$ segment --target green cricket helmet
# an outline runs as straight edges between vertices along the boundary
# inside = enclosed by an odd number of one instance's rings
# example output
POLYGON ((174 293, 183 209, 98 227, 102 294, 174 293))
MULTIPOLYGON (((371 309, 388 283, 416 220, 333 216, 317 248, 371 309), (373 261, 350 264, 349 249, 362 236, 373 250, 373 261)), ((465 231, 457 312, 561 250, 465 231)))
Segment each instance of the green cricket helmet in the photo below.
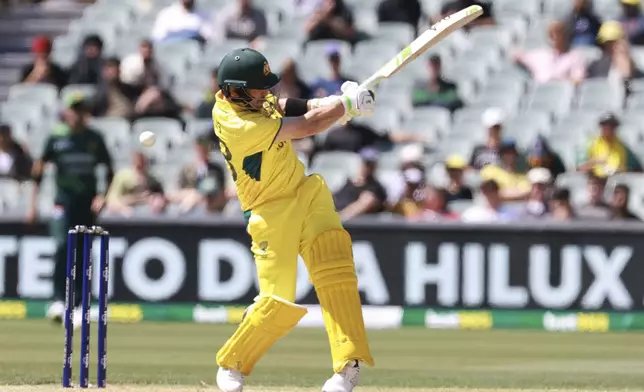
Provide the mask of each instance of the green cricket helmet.
POLYGON ((225 94, 229 91, 230 87, 246 90, 250 89, 267 90, 277 85, 280 80, 279 76, 273 73, 270 68, 268 61, 262 54, 255 50, 248 48, 240 48, 232 51, 225 55, 220 64, 218 71, 218 82, 225 94))

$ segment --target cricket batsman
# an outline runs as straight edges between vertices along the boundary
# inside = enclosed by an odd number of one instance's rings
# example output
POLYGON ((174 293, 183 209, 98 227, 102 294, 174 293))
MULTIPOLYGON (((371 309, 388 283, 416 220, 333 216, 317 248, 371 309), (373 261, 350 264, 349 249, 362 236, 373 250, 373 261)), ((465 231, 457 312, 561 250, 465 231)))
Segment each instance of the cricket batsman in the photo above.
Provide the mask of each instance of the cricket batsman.
POLYGON ((294 303, 298 255, 302 255, 320 302, 330 344, 334 375, 323 385, 322 392, 351 392, 359 381, 360 362, 374 365, 366 335, 358 289, 350 237, 343 227, 329 190, 323 178, 316 174, 308 176, 290 141, 321 133, 338 121, 347 121, 356 116, 371 115, 375 104, 373 93, 353 82, 346 82, 342 87, 343 95, 310 100, 276 98, 270 91, 279 81, 279 77, 272 72, 266 58, 255 50, 245 48, 231 51, 221 61, 218 77, 220 87, 213 110, 214 128, 237 190, 252 241, 251 249, 255 258, 260 288, 258 296, 250 307, 238 328, 217 354, 217 384, 223 392, 239 392, 243 390, 244 377, 250 375, 255 365, 271 346, 295 327, 308 310, 294 303))

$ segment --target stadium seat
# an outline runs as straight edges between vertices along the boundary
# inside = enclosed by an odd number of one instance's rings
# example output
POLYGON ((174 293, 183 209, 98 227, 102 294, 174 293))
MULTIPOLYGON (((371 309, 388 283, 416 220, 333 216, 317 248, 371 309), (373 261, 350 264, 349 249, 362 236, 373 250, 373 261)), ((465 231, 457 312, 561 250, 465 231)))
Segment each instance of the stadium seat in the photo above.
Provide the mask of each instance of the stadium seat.
MULTIPOLYGON (((181 123, 178 120, 166 118, 144 118, 134 122, 132 129, 133 136, 138 144, 138 138, 140 134, 145 131, 151 131, 155 133, 157 137, 165 137, 170 144, 182 144, 185 140, 185 135, 182 129, 181 123)), ((157 143, 154 145, 163 144, 161 143, 157 143)))
POLYGON ((194 119, 188 121, 186 125, 186 132, 190 137, 195 138, 199 136, 213 132, 213 121, 210 119, 194 119))
POLYGON ((213 66, 218 66, 221 61, 226 54, 235 49, 248 46, 248 42, 244 40, 238 39, 230 39, 221 43, 217 43, 207 44, 204 50, 202 61, 202 64, 213 66))
POLYGON ((543 14, 550 17, 554 19, 564 19, 568 17, 572 11, 572 7, 573 3, 568 1, 552 0, 544 0, 543 7, 543 14))
POLYGON ((349 170, 347 171, 359 170, 361 163, 360 157, 357 153, 349 152, 336 151, 332 152, 322 152, 315 155, 312 162, 311 169, 315 171, 324 169, 349 170))
POLYGON ((60 99, 64 102, 68 99, 75 95, 81 95, 84 100, 92 101, 96 95, 97 90, 96 86, 87 84, 71 84, 73 85, 68 85, 63 88, 60 93, 60 99))
POLYGON ((76 35, 63 35, 55 38, 53 42, 52 56, 52 60, 61 67, 68 68, 73 64, 77 57, 80 43, 80 36, 76 35))
POLYGON ((379 23, 378 19, 377 14, 374 9, 360 9, 356 10, 354 20, 355 18, 355 28, 359 31, 363 32, 367 34, 372 35, 376 33, 379 27, 379 23))
POLYGON ((402 22, 384 22, 379 24, 378 29, 374 34, 374 38, 389 41, 396 43, 401 49, 409 44, 415 38, 415 32, 413 27, 406 23, 402 22))
POLYGON ((329 39, 330 40, 319 40, 307 42, 304 51, 304 55, 306 58, 319 60, 327 58, 327 51, 333 48, 339 52, 342 59, 346 60, 350 60, 352 53, 351 45, 345 41, 329 39))
POLYGON ((281 72, 282 68, 287 60, 300 57, 301 53, 301 49, 300 42, 291 38, 286 38, 284 39, 271 39, 265 42, 262 51, 265 56, 268 60, 274 72, 281 72))
POLYGON ((403 123, 402 128, 404 131, 409 132, 416 134, 423 135, 426 142, 430 144, 434 144, 438 143, 441 137, 436 127, 433 126, 430 122, 425 119, 421 118, 419 119, 415 118, 411 118, 403 123))
POLYGON ((435 128, 442 135, 449 133, 451 126, 451 113, 447 109, 440 107, 419 107, 414 109, 411 120, 409 121, 421 122, 425 122, 435 128))
POLYGON ((532 92, 528 94, 526 108, 532 110, 537 110, 549 112, 557 117, 562 117, 569 113, 571 107, 574 94, 574 87, 571 83, 565 82, 550 82, 536 85, 532 92))
POLYGON ((357 117, 353 120, 357 123, 363 124, 368 126, 378 133, 383 134, 400 129, 401 123, 401 119, 398 112, 394 108, 381 107, 376 111, 374 111, 373 115, 369 117, 357 117))
POLYGON ((115 147, 126 146, 129 144, 131 137, 131 130, 130 123, 123 118, 117 117, 95 117, 90 120, 89 125, 99 131, 105 139, 108 145, 115 147))
POLYGON ((519 1, 511 0, 495 0, 492 4, 493 14, 519 14, 525 17, 530 18, 539 14, 541 10, 541 0, 523 0, 519 1))
POLYGON ((597 111, 605 111, 609 110, 618 111, 622 111, 625 94, 623 87, 619 87, 612 83, 608 79, 598 78, 595 79, 589 79, 581 83, 579 87, 579 108, 597 111))
POLYGON ((0 104, 0 120, 4 122, 15 122, 25 124, 28 130, 37 127, 43 124, 46 120, 44 113, 44 107, 41 103, 24 100, 12 100, 7 102, 0 104))
POLYGON ((473 47, 488 47, 492 46, 505 51, 509 49, 512 44, 512 34, 509 29, 502 26, 476 26, 471 29, 469 33, 469 38, 471 41, 473 47))
POLYGON ((454 126, 460 123, 471 122, 477 122, 481 123, 483 114, 487 108, 479 107, 475 108, 471 107, 465 107, 454 112, 453 122, 453 126, 454 126))
POLYGON ((53 85, 47 84, 30 84, 22 83, 11 86, 8 97, 10 101, 22 100, 33 102, 42 105, 47 110, 52 110, 57 108, 58 96, 58 91, 53 85))

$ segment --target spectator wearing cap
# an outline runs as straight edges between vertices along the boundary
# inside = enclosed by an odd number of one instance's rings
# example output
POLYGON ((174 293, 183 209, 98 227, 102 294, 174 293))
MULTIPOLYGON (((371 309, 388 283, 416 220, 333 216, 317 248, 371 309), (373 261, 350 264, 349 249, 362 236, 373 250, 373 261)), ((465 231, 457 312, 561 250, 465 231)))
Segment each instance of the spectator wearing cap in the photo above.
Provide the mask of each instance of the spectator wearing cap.
POLYGON ((527 174, 527 178, 531 185, 530 193, 528 197, 527 201, 523 210, 523 215, 532 218, 544 218, 549 212, 549 198, 553 181, 552 175, 548 169, 541 167, 530 169, 527 174))
POLYGON ((179 0, 174 4, 170 5, 159 12, 155 21, 151 34, 153 41, 157 42, 170 41, 193 40, 200 42, 204 42, 212 38, 213 34, 210 18, 203 12, 197 8, 195 0, 179 0))
POLYGON ((423 207, 425 193, 424 189, 425 185, 425 174, 423 170, 415 167, 410 167, 402 171, 402 177, 404 184, 403 194, 392 208, 392 212, 403 216, 407 218, 411 218, 419 214, 423 207))
POLYGON ((641 165, 635 156, 631 151, 620 139, 617 135, 617 131, 620 124, 619 120, 614 113, 609 112, 603 115, 599 120, 600 132, 599 136, 590 141, 583 155, 578 166, 578 171, 591 172, 599 176, 606 176, 621 172, 634 171, 641 171, 641 165))
POLYGON ((630 188, 625 184, 617 184, 614 189, 610 205, 611 209, 611 220, 620 220, 637 221, 641 221, 641 218, 636 215, 629 209, 630 193, 630 188))
POLYGON ((590 0, 574 0, 573 8, 571 13, 568 17, 566 21, 569 31, 571 31, 571 47, 584 46, 595 46, 596 41, 596 37, 600 29, 601 21, 595 13, 590 0))
POLYGON ((566 171, 565 165, 559 154, 552 150, 545 136, 539 135, 533 144, 527 149, 527 163, 529 168, 546 168, 555 178, 566 171))
POLYGON ((0 123, 0 178, 10 178, 19 181, 25 181, 31 177, 32 160, 25 148, 12 137, 11 127, 7 124, 0 123))
POLYGON ((526 200, 530 192, 530 184, 525 173, 519 171, 518 167, 519 153, 514 140, 505 140, 500 149, 500 165, 488 165, 482 168, 480 172, 481 178, 484 180, 492 179, 499 185, 502 198, 506 201, 526 200))
POLYGON ((480 188, 480 193, 475 204, 464 211, 461 216, 461 220, 466 223, 483 223, 506 222, 516 219, 516 213, 504 205, 500 192, 499 184, 492 179, 482 181, 480 188))
POLYGON ((218 13, 215 19, 214 26, 214 39, 220 42, 230 39, 242 39, 251 42, 260 40, 268 34, 268 24, 264 12, 260 9, 254 6, 253 0, 239 0, 235 1, 230 1, 230 4, 218 13))
POLYGON ((37 84, 38 83, 51 84, 60 89, 67 84, 68 76, 65 71, 51 60, 52 43, 49 38, 42 36, 38 36, 33 39, 31 51, 33 58, 32 62, 24 66, 21 72, 21 83, 37 84))
POLYGON ((526 51, 520 51, 514 54, 514 60, 528 69, 537 83, 544 83, 556 81, 569 81, 575 84, 582 82, 586 76, 586 67, 584 55, 579 49, 570 49, 570 32, 567 25, 563 22, 559 21, 553 21, 548 26, 549 47, 534 49, 526 51))
POLYGON ((549 213, 545 217, 546 219, 556 221, 570 221, 576 219, 576 217, 570 201, 570 191, 565 188, 557 188, 553 190, 552 196, 548 203, 549 209, 549 213))
POLYGON ((463 183, 464 173, 467 168, 467 162, 463 157, 456 155, 451 155, 445 160, 444 164, 448 177, 448 183, 445 189, 448 202, 458 200, 473 200, 473 193, 471 189, 463 183))
POLYGON ((406 182, 411 172, 407 173, 408 177, 405 176, 405 172, 409 169, 414 169, 420 173, 421 180, 424 184, 425 168, 423 161, 424 155, 424 146, 419 144, 409 144, 399 150, 399 156, 400 164, 399 169, 396 175, 389 176, 382 181, 388 195, 387 204, 394 207, 405 196, 406 182))
POLYGON ((379 22, 399 22, 408 23, 417 33, 419 24, 422 14, 422 9, 419 0, 382 0, 378 7, 377 12, 379 22))
POLYGON ((593 78, 608 78, 613 81, 618 85, 622 85, 626 82, 634 78, 638 78, 644 76, 644 74, 636 65, 632 57, 629 44, 625 37, 624 29, 621 23, 617 21, 608 21, 602 24, 597 36, 597 40, 602 49, 602 56, 598 59, 592 62, 588 68, 588 77, 593 78))
POLYGON ((338 46, 330 44, 326 49, 327 59, 330 66, 331 74, 330 78, 321 78, 312 84, 311 89, 314 97, 323 97, 331 95, 342 95, 341 87, 343 83, 349 80, 353 80, 352 78, 342 73, 341 68, 342 59, 338 46))
POLYGON ((604 221, 610 219, 611 213, 610 207, 606 202, 604 197, 607 178, 604 176, 600 176, 589 174, 588 176, 586 193, 582 199, 576 203, 575 214, 579 219, 598 221, 604 221))
POLYGON ((459 219, 459 215, 449 210, 448 203, 448 192, 443 188, 432 186, 425 186, 423 190, 422 199, 422 210, 417 214, 409 217, 409 221, 451 221, 459 219))
POLYGON ((428 77, 426 81, 418 82, 414 87, 412 93, 412 102, 415 107, 426 106, 436 106, 445 108, 453 111, 463 106, 463 104, 459 96, 457 86, 444 78, 442 72, 442 62, 440 56, 436 55, 432 55, 427 59, 428 77))
POLYGON ((216 102, 216 94, 219 90, 218 75, 218 68, 215 68, 211 71, 210 84, 207 90, 201 103, 197 107, 195 111, 195 117, 202 119, 212 119, 212 111, 214 106, 216 102))
POLYGON ((505 114, 500 108, 489 108, 482 114, 482 123, 487 131, 487 139, 484 144, 475 146, 471 154, 469 162, 469 166, 477 170, 479 170, 488 165, 500 165, 501 163, 499 151, 502 143, 502 129, 505 118, 505 114))
POLYGON ((69 84, 88 84, 97 85, 102 81, 103 53, 103 40, 97 35, 88 35, 84 40, 78 58, 69 71, 69 84))
POLYGON ((634 45, 644 45, 644 15, 641 9, 641 0, 620 0, 622 7, 622 14, 620 21, 624 27, 628 41, 634 45))
POLYGON ((366 148, 359 153, 362 161, 360 172, 356 177, 349 179, 345 184, 334 196, 336 208, 339 212, 342 219, 347 220, 363 215, 376 214, 384 211, 387 197, 385 189, 375 176, 379 155, 376 149, 366 148))

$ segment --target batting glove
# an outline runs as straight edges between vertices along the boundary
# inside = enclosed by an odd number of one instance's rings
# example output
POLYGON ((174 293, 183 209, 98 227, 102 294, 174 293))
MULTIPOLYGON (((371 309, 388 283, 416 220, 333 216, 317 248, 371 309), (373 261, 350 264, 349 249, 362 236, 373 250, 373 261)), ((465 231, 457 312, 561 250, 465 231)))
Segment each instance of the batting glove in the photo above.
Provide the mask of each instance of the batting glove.
POLYGON ((370 116, 373 112, 375 105, 375 97, 373 93, 365 88, 360 87, 357 82, 347 81, 341 87, 343 102, 345 106, 345 116, 338 120, 340 124, 344 125, 354 117, 359 116, 370 116))

